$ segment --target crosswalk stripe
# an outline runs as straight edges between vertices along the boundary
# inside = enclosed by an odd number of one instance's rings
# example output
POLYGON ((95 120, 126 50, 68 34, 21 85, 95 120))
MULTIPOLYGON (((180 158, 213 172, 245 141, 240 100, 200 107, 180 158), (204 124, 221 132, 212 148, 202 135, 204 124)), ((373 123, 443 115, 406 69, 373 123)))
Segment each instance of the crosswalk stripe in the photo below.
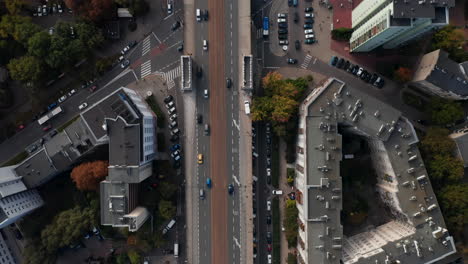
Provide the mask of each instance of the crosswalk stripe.
POLYGON ((149 52, 151 47, 151 36, 146 37, 143 41, 142 50, 142 56, 143 56, 149 52))
POLYGON ((306 69, 307 69, 308 66, 312 58, 312 56, 308 54, 307 54, 305 58, 303 63, 301 64, 301 68, 306 69))
POLYGON ((149 60, 147 61, 141 65, 141 77, 142 79, 150 74, 151 74, 151 60, 149 60))
POLYGON ((163 73, 163 76, 167 83, 168 89, 175 87, 175 84, 174 79, 180 77, 181 75, 181 67, 179 66, 167 72, 163 73))

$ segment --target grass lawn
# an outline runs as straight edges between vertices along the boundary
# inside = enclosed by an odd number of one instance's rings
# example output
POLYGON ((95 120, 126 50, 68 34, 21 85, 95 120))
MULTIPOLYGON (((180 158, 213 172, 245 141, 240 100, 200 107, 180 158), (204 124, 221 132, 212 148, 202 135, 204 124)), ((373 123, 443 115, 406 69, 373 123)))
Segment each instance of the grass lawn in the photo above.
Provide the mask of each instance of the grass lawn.
POLYGON ((22 152, 18 154, 14 157, 5 163, 1 165, 3 166, 1 167, 7 166, 11 166, 19 163, 26 159, 28 156, 27 152, 26 151, 22 151, 22 152))

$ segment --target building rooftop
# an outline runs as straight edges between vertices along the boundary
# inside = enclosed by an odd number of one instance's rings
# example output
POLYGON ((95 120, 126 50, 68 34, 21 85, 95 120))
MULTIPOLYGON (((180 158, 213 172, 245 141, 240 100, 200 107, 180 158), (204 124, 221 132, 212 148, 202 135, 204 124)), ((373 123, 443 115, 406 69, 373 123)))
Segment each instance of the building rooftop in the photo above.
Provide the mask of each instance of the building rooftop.
POLYGON ((306 208, 308 240, 308 263, 339 263, 340 258, 346 263, 384 263, 388 258, 406 263, 426 263, 455 252, 453 240, 447 233, 443 217, 439 208, 420 154, 416 146, 418 139, 411 123, 397 110, 374 98, 355 89, 336 79, 329 79, 323 86, 316 89, 306 98, 300 110, 303 117, 300 127, 305 127, 305 144, 304 159, 307 201, 306 208), (338 132, 338 125, 345 131, 364 137, 371 146, 374 166, 377 170, 377 190, 385 203, 391 210, 395 220, 378 227, 351 237, 344 238, 340 220, 341 202, 341 185, 340 166, 342 145, 341 136, 338 132))
POLYGON ((123 118, 119 116, 115 119, 106 118, 107 133, 109 138, 109 165, 115 165, 136 166, 140 164, 142 154, 141 151, 141 129, 140 124, 127 124, 123 118))
POLYGON ((455 0, 393 0, 394 12, 393 16, 396 18, 429 18, 436 19, 436 11, 437 7, 455 7, 455 0))
POLYGON ((413 79, 413 81, 421 81, 425 80, 442 89, 463 96, 468 96, 468 76, 466 73, 466 63, 460 64, 448 58, 448 53, 439 49, 424 55, 420 62, 417 70, 413 79))
POLYGON ((105 118, 110 119, 114 119, 118 116, 122 117, 128 124, 135 124, 140 122, 141 118, 141 114, 130 99, 126 93, 126 88, 121 88, 110 94, 86 109, 81 115, 87 126, 88 126, 96 141, 104 141, 107 135, 105 125, 105 118))

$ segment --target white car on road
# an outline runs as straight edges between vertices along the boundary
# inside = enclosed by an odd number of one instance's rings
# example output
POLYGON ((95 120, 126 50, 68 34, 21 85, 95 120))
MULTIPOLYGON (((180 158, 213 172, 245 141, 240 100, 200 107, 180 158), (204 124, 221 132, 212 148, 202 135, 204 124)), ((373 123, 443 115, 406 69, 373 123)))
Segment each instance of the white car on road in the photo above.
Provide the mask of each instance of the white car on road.
POLYGON ((79 110, 81 110, 87 107, 89 105, 86 103, 82 103, 84 104, 79 105, 79 110))
POLYGON ((207 40, 203 40, 203 50, 207 51, 208 49, 208 44, 207 40))

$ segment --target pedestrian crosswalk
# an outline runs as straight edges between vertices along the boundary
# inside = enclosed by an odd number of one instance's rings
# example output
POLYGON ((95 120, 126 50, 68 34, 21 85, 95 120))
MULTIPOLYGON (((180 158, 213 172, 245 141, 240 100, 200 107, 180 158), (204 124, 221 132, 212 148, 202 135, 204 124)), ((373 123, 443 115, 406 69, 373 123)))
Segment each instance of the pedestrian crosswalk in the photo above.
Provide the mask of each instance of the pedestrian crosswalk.
POLYGON ((307 69, 308 66, 312 58, 312 56, 308 54, 307 54, 305 58, 303 63, 301 64, 301 68, 306 69, 307 69))
POLYGON ((147 36, 143 41, 142 48, 142 56, 146 55, 150 50, 151 48, 151 35, 147 36))
POLYGON ((174 79, 175 79, 181 76, 181 67, 179 66, 167 72, 163 73, 163 76, 167 83, 168 89, 175 87, 175 84, 174 79))
POLYGON ((151 60, 149 60, 147 61, 142 64, 141 65, 141 79, 142 79, 149 75, 150 73, 151 75, 151 60))

